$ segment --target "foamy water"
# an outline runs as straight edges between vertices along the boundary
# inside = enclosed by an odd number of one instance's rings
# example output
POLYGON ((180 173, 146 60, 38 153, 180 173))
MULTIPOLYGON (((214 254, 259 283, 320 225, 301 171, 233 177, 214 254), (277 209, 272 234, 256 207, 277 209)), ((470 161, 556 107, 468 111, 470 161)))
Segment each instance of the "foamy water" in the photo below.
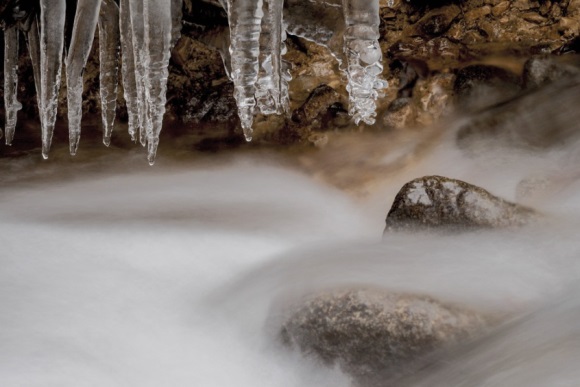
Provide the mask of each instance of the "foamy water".
MULTIPOLYGON (((332 286, 369 285, 400 291, 428 294, 445 301, 461 303, 471 308, 511 315, 511 321, 483 340, 442 356, 435 364, 402 384, 421 386, 576 386, 580 381, 580 355, 579 330, 580 188, 572 148, 536 155, 496 152, 471 160, 455 148, 450 139, 412 168, 387 178, 372 196, 357 199, 293 170, 279 166, 274 160, 241 156, 214 168, 146 166, 138 173, 120 173, 107 177, 86 173, 73 178, 3 188, 0 197, 0 306, 0 386, 350 386, 348 377, 282 347, 276 339, 277 315, 284 309, 283 298, 332 286), (525 198, 545 215, 545 219, 529 227, 513 230, 493 230, 455 235, 395 234, 381 241, 384 219, 397 190, 408 180, 431 173, 466 180, 513 201, 519 181, 530 176, 552 176, 551 186, 525 198)), ((123 155, 104 163, 123 163, 123 155)))

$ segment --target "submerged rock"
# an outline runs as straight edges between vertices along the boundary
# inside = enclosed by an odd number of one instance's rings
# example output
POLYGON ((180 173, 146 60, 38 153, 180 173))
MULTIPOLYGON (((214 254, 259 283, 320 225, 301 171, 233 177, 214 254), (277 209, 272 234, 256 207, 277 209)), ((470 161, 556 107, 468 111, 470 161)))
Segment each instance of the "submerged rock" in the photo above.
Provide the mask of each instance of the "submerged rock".
POLYGON ((282 338, 285 343, 299 349, 305 354, 314 356, 330 366, 337 364, 345 372, 352 376, 357 384, 363 386, 390 386, 390 381, 407 374, 419 364, 422 357, 433 351, 476 336, 488 325, 489 321, 484 317, 472 311, 455 306, 445 304, 426 296, 392 293, 377 289, 350 289, 313 295, 301 304, 284 324, 281 331, 282 338))
POLYGON ((477 64, 479 65, 471 65, 458 70, 454 85, 454 91, 456 95, 456 103, 458 107, 468 110, 475 110, 498 103, 512 98, 518 94, 521 90, 520 79, 518 75, 500 67, 489 65, 477 64))
POLYGON ((580 138, 580 109, 571 109, 580 99, 580 76, 576 75, 548 83, 541 87, 531 89, 511 100, 493 106, 469 117, 458 130, 457 139, 459 147, 468 151, 484 150, 489 147, 506 146, 512 147, 538 149, 554 147, 565 145, 580 138))
POLYGON ((462 181, 439 176, 428 176, 413 180, 403 186, 397 195, 386 219, 386 227, 385 232, 404 229, 431 229, 440 228, 465 229, 518 226, 525 225, 537 216, 536 212, 532 209, 509 202, 495 196, 481 188, 462 181))
POLYGON ((580 74, 580 55, 565 55, 563 56, 535 57, 527 60, 523 69, 523 80, 525 88, 536 88, 561 79, 574 77, 580 74))

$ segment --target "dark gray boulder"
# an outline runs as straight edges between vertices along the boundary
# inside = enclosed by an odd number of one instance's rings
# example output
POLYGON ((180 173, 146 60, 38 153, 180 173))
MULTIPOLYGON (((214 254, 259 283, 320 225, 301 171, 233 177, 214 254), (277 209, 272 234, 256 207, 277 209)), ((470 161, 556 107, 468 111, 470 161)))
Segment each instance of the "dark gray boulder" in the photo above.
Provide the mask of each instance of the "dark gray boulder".
POLYGON ((438 176, 425 176, 411 181, 403 186, 396 196, 393 204, 387 216, 385 232, 406 229, 466 229, 521 226, 527 224, 539 215, 534 210, 499 198, 479 187, 459 180, 438 176))
POLYGON ((391 293, 385 290, 364 288, 366 289, 350 289, 316 294, 302 301, 283 325, 281 335, 284 343, 300 350, 305 354, 320 359, 329 366, 337 365, 354 379, 355 384, 363 386, 390 386, 398 378, 409 373, 422 363, 422 358, 434 351, 472 338, 483 331, 489 322, 485 317, 472 311, 455 306, 445 304, 426 296, 391 293))

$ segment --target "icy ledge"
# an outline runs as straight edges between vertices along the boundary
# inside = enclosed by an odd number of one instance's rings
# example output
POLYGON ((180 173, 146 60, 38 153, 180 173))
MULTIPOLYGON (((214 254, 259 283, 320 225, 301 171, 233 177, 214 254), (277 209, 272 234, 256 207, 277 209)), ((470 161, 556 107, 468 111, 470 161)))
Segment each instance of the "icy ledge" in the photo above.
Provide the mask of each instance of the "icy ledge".
MULTIPOLYGON (((119 67, 127 106, 130 137, 148 148, 148 162, 154 164, 165 111, 169 59, 171 51, 180 35, 183 1, 179 0, 119 0, 119 7, 114 0, 78 0, 74 2, 62 0, 40 0, 39 14, 23 12, 15 2, 14 15, 22 15, 17 25, 5 30, 4 100, 7 116, 6 143, 11 144, 16 124, 16 115, 21 106, 16 98, 17 76, 18 30, 25 32, 34 72, 42 132, 42 155, 48 157, 56 118, 63 56, 66 64, 66 73, 70 153, 75 155, 80 141, 82 110, 83 75, 97 28, 99 33, 100 87, 104 144, 109 146, 114 124, 119 67), (67 33, 71 36, 70 43, 65 42, 67 33), (66 20, 69 14, 75 19, 66 20)), ((220 4, 227 12, 230 27, 229 52, 222 52, 228 72, 234 84, 234 94, 242 127, 247 141, 251 141, 253 134, 252 125, 255 114, 284 114, 289 112, 289 97, 290 65, 284 61, 286 31, 313 41, 330 49, 346 75, 350 102, 349 111, 355 122, 375 123, 376 98, 387 83, 380 78, 383 68, 379 37, 379 0, 308 0, 239 0, 210 0, 220 4), (315 19, 314 14, 323 16, 315 19)))

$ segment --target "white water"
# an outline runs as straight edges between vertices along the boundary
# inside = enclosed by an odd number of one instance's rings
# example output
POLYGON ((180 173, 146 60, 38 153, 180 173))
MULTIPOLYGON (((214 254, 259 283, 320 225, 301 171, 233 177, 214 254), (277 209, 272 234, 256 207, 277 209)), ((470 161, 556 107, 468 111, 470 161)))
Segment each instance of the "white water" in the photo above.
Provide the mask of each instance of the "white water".
MULTIPOLYGON (((280 298, 307 290, 342 284, 376 285, 397 290, 426 293, 446 301, 461 302, 475 309, 521 314, 540 310, 533 317, 501 330, 498 334, 468 347, 467 354, 417 376, 408 385, 445 386, 577 386, 580 355, 578 319, 580 298, 576 285, 578 281, 580 188, 569 150, 534 157, 522 155, 468 159, 446 143, 424 161, 385 182, 375 196, 358 200, 269 160, 240 156, 228 165, 173 168, 164 165, 105 177, 87 172, 72 179, 17 184, 15 188, 3 187, 0 197, 0 386, 349 386, 348 377, 280 347, 274 335, 280 298), (546 214, 546 220, 524 229, 479 232, 450 236, 424 234, 391 236, 381 243, 384 217, 399 186, 410 178, 433 173, 464 179, 512 200, 520 178, 544 171, 559 174, 551 189, 533 200, 535 206, 546 214)), ((109 156, 106 166, 123 165, 125 156, 109 156)))

